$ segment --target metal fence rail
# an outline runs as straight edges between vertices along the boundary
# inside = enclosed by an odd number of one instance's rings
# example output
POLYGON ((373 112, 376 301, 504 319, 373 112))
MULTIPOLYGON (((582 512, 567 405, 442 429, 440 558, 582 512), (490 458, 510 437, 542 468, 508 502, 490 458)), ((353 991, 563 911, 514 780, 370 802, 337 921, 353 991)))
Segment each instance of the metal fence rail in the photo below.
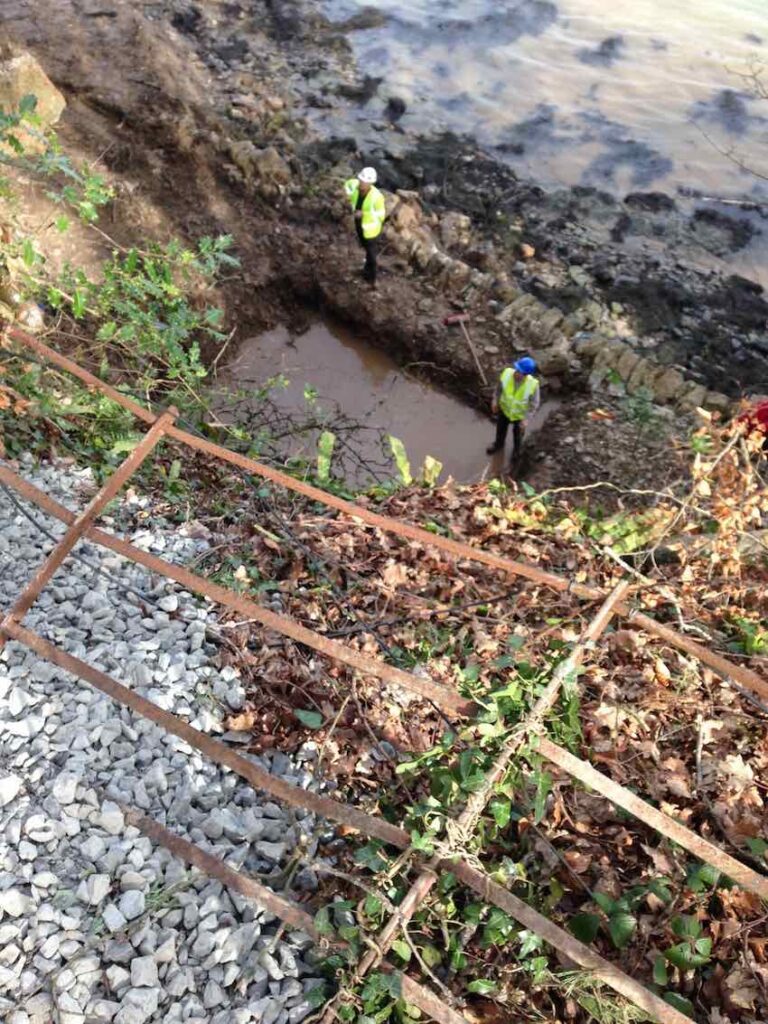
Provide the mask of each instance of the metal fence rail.
MULTIPOLYGON (((513 561, 375 513, 179 429, 174 409, 157 416, 33 337, 12 329, 11 337, 110 397, 150 426, 149 432, 78 516, 0 464, 0 482, 66 524, 68 529, 0 622, 0 648, 10 637, 154 723, 279 800, 303 808, 400 849, 411 848, 407 831, 359 808, 292 785, 270 775, 247 758, 137 694, 89 664, 70 655, 23 626, 24 616, 80 539, 87 538, 214 601, 257 620, 265 626, 360 673, 409 690, 432 701, 448 715, 470 715, 474 709, 472 702, 438 683, 395 668, 304 627, 290 617, 269 612, 255 602, 148 553, 94 526, 97 518, 164 436, 271 480, 352 517, 351 525, 364 524, 441 549, 455 558, 469 560, 564 591, 569 589, 579 598, 604 601, 572 658, 581 657, 587 642, 594 644, 615 613, 627 617, 636 625, 702 661, 725 678, 768 698, 768 682, 756 673, 709 650, 631 608, 625 599, 626 583, 609 595, 520 562, 513 561)), ((411 914, 425 897, 437 872, 450 871, 485 901, 500 907, 559 951, 664 1024, 689 1024, 689 1018, 512 894, 458 851, 426 863, 404 909, 411 914)), ((539 751, 557 766, 751 891, 768 900, 768 878, 656 809, 541 734, 541 709, 535 709, 539 751)), ((290 925, 315 935, 311 919, 303 910, 133 810, 129 820, 172 852, 270 909, 290 925)), ((461 1024, 464 1018, 424 986, 402 974, 403 996, 441 1024, 461 1024)), ((479 801, 460 816, 459 822, 472 829, 483 808, 479 801)), ((386 946, 406 918, 402 912, 385 931, 386 946)), ((499 771, 499 760, 487 777, 488 794, 499 771)), ((550 696, 555 699, 560 681, 553 677, 550 696)), ((508 765, 515 749, 511 744, 503 765, 508 765)))

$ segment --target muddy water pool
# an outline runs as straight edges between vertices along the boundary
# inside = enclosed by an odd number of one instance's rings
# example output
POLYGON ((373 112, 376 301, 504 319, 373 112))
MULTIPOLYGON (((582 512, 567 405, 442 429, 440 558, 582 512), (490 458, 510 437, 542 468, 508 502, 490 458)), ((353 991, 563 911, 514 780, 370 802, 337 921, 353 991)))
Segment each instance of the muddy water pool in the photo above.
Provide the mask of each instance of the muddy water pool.
MULTIPOLYGON (((355 446, 355 458, 339 449, 346 478, 359 485, 396 475, 386 436, 391 434, 400 439, 405 446, 414 476, 418 475, 426 456, 430 455, 444 464, 442 480, 449 476, 466 483, 498 475, 504 469, 500 455, 489 459, 484 450, 493 438, 494 429, 490 419, 453 396, 399 368, 390 357, 338 325, 318 321, 302 334, 292 335, 285 326, 244 341, 218 381, 246 395, 261 388, 271 379, 281 375, 286 381, 270 390, 270 399, 280 412, 290 414, 296 421, 310 424, 306 432, 286 440, 285 454, 315 460, 320 427, 315 425, 324 421, 345 445, 355 446), (359 425, 361 429, 338 429, 342 419, 359 425)), ((533 434, 553 406, 546 403, 530 427, 533 434)))

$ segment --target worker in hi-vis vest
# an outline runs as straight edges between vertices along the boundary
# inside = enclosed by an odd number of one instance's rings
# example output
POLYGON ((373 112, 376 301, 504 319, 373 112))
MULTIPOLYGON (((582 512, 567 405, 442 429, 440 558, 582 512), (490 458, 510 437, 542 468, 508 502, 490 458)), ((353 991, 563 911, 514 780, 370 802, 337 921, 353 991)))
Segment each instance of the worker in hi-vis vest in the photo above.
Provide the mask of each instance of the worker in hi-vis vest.
POLYGON ((487 453, 491 455, 503 449, 510 422, 513 428, 513 460, 520 456, 524 429, 528 416, 540 406, 540 385, 536 376, 537 366, 535 360, 530 357, 523 357, 514 363, 513 367, 506 367, 501 373, 498 387, 492 403, 492 412, 498 417, 495 442, 487 448, 487 453))
POLYGON ((362 169, 356 178, 348 179, 344 185, 344 190, 354 213, 356 233, 359 241, 365 252, 365 262, 362 273, 363 278, 375 287, 377 272, 377 255, 378 241, 386 216, 385 201, 382 193, 376 188, 377 172, 370 166, 362 169))

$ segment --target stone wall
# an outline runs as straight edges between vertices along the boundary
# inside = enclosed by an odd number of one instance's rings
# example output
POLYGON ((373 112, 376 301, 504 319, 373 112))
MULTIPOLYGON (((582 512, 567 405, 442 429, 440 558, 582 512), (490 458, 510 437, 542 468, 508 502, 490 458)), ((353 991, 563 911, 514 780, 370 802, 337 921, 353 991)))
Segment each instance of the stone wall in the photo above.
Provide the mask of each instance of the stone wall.
POLYGON ((589 308, 568 315, 545 305, 534 296, 516 287, 509 279, 475 269, 459 258, 446 254, 437 241, 454 249, 468 246, 471 235, 471 219, 458 213, 428 217, 423 213, 417 193, 401 192, 386 195, 389 217, 385 233, 395 250, 427 276, 444 292, 456 298, 469 299, 472 292, 485 294, 504 306, 495 315, 495 321, 512 340, 512 346, 528 352, 537 360, 543 376, 559 375, 586 369, 612 371, 624 384, 629 395, 647 389, 656 403, 674 406, 682 412, 689 412, 699 406, 728 415, 734 404, 731 399, 684 377, 678 369, 659 365, 641 355, 628 344, 600 333, 584 333, 579 330, 599 320, 589 308), (522 339, 516 346, 514 338, 522 339))

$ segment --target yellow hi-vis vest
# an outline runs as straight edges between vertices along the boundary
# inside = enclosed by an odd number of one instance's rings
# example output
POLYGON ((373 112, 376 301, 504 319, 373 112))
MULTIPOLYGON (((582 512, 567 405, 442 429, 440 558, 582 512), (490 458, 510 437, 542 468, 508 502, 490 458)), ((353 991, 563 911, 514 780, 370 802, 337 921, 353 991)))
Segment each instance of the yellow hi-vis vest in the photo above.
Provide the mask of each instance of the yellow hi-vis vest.
MULTIPOLYGON (((375 239, 381 232, 386 216, 385 202, 383 195, 375 186, 371 186, 363 201, 362 208, 362 230, 364 239, 375 239)), ((350 202, 354 212, 357 208, 359 193, 359 182, 357 178, 351 178, 344 183, 344 191, 350 202)))
POLYGON ((523 420, 527 414, 531 401, 539 387, 539 381, 531 375, 526 375, 519 386, 515 386, 514 371, 511 367, 507 367, 501 373, 501 391, 499 403, 502 411, 509 421, 514 422, 523 420))

